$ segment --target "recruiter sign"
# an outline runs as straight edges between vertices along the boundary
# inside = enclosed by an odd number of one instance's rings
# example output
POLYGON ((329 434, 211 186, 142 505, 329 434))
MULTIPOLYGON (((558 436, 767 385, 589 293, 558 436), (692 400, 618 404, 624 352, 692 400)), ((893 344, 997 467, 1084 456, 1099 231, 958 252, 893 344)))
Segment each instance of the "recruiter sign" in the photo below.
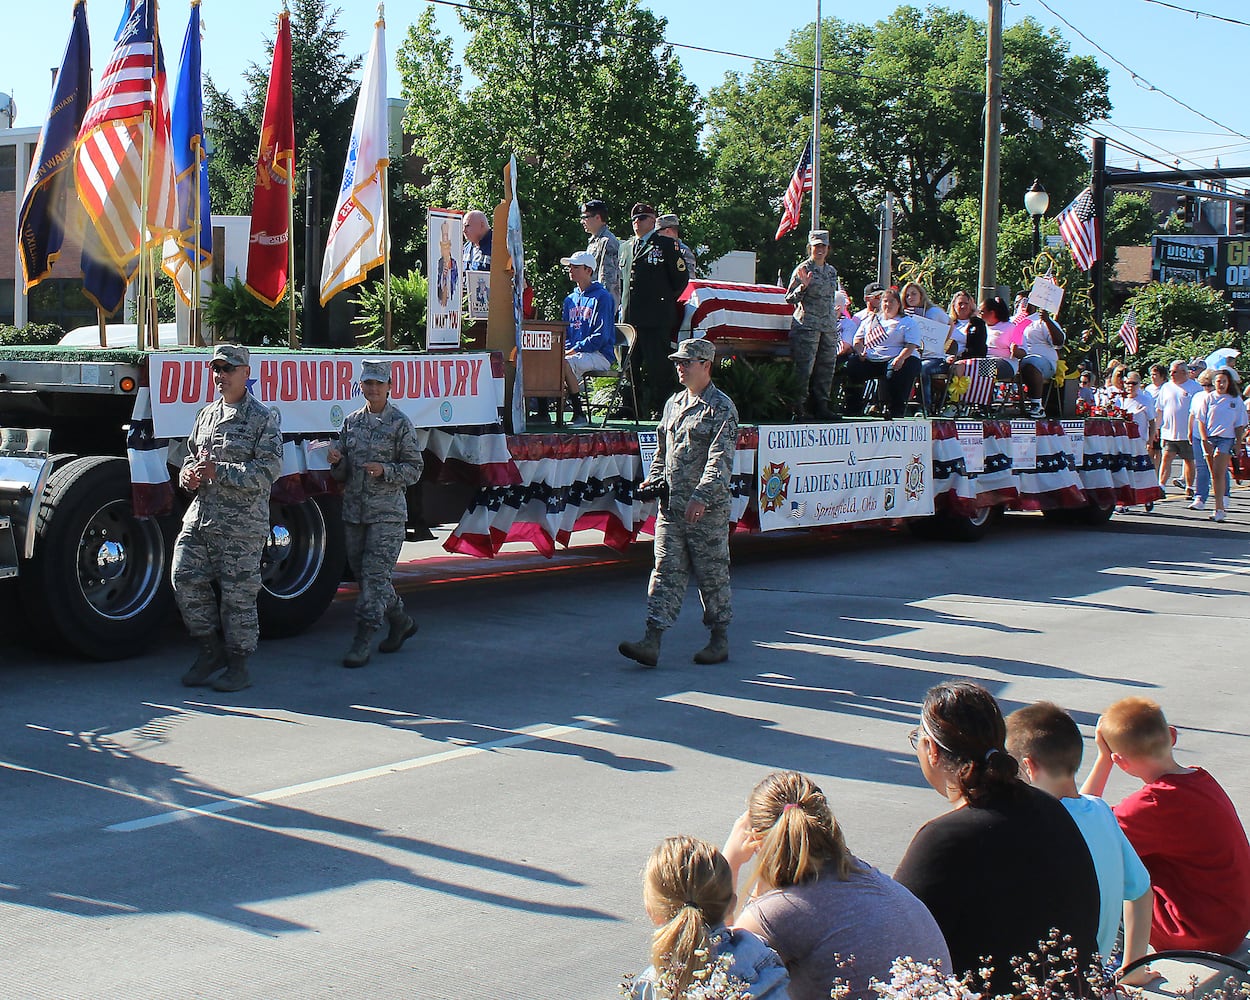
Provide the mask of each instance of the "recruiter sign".
MULTIPOLYGON (((319 434, 339 431, 346 415, 365 404, 359 386, 360 358, 339 355, 251 353, 249 391, 263 403, 278 410, 284 434, 319 434)), ((498 423, 497 396, 488 353, 453 355, 370 355, 391 362, 391 400, 417 427, 470 426, 498 423)), ((148 357, 154 433, 159 438, 188 437, 199 409, 216 397, 209 366, 209 353, 153 353, 148 357)))
POLYGON ((888 518, 904 518, 934 514, 931 425, 926 421, 901 421, 866 423, 760 426, 758 451, 760 528, 765 531, 804 526, 831 525, 888 518))

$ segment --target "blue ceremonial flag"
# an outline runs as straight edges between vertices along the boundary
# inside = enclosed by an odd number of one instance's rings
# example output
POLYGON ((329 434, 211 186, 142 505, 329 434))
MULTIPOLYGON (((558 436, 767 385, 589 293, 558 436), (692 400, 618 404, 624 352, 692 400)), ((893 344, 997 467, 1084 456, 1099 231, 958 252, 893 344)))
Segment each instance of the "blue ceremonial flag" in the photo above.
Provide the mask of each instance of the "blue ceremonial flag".
POLYGON ((84 227, 81 261, 84 295, 105 314, 111 317, 123 304, 127 284, 138 268, 135 262, 130 263, 128 273, 123 274, 105 249, 94 226, 88 220, 84 227))
POLYGON ((114 43, 120 40, 126 28, 128 22, 134 12, 137 0, 123 0, 123 10, 120 22, 114 37, 114 43))
POLYGON ((27 291, 47 277, 62 248, 67 213, 72 203, 68 197, 73 190, 72 158, 75 140, 91 96, 90 42, 84 0, 78 0, 73 9, 73 25, 51 99, 48 118, 41 131, 18 217, 18 242, 27 291))
POLYGON ((178 293, 185 303, 191 305, 193 288, 199 269, 212 263, 212 226, 202 100, 200 6, 199 0, 192 0, 190 17, 182 49, 180 67, 174 90, 171 125, 177 208, 175 233, 165 244, 163 268, 173 280, 178 293), (196 194, 198 176, 198 205, 196 194))

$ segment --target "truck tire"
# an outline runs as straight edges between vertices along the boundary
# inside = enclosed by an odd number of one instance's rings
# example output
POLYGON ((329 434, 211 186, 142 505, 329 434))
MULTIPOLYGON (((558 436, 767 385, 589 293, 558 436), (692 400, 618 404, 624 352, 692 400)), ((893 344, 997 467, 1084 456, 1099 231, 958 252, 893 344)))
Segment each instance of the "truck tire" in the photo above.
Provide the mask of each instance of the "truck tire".
POLYGON ((917 519, 909 524, 916 535, 925 539, 964 542, 977 542, 984 536, 992 522, 1001 514, 1001 507, 993 506, 980 508, 971 516, 946 513, 936 515, 930 518, 917 519))
POLYGON ((27 622, 47 631, 56 645, 93 659, 108 661, 135 655, 149 643, 172 608, 173 594, 169 576, 173 530, 159 518, 136 518, 132 511, 130 474, 126 459, 104 456, 76 458, 54 469, 37 512, 34 558, 23 567, 19 581, 23 609, 27 622))
POLYGON ((298 634, 317 621, 332 601, 343 579, 346 557, 340 498, 332 496, 309 498, 295 505, 275 504, 271 506, 271 536, 262 557, 262 588, 258 597, 258 611, 262 637, 281 638, 298 634))

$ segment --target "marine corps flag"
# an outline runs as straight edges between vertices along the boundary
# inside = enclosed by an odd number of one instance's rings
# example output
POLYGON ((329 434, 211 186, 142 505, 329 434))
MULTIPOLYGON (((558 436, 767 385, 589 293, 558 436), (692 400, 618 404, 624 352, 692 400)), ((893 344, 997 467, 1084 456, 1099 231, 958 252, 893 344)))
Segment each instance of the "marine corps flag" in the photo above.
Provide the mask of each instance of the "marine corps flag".
POLYGON ((291 39, 289 11, 280 13, 258 151, 246 279, 246 287, 252 294, 272 307, 283 298, 289 281, 290 201, 295 158, 294 143, 291 39))
POLYGON ((73 10, 73 25, 52 95, 48 118, 41 130, 18 216, 18 244, 27 291, 48 276, 62 248, 70 195, 73 191, 71 164, 75 139, 86 111, 91 89, 90 46, 85 0, 77 0, 73 10))
POLYGON ((383 263, 387 252, 385 228, 386 192, 386 168, 389 164, 384 21, 379 18, 365 68, 335 214, 330 226, 320 285, 320 301, 323 306, 335 293, 365 280, 368 270, 383 263))

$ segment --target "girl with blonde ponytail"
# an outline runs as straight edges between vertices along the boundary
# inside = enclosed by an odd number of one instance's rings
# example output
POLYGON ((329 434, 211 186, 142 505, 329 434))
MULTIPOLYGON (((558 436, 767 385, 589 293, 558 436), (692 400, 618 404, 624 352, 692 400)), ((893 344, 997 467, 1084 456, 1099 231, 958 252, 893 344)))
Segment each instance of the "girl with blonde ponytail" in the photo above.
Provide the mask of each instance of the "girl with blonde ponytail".
POLYGON ((740 868, 754 856, 757 870, 747 887, 748 900, 734 927, 757 934, 779 954, 791 977, 790 996, 795 1000, 828 1000, 834 981, 840 979, 849 986, 849 997, 876 1000, 869 979, 889 981, 891 963, 901 955, 950 967, 949 953, 939 928, 923 904, 902 886, 853 855, 820 787, 797 772, 774 772, 758 784, 748 798, 748 807, 733 828, 724 852, 736 880, 740 868))
POLYGON ((787 991, 788 974, 776 954, 752 933, 728 929, 724 923, 731 916, 735 897, 732 872, 726 859, 714 846, 690 836, 666 838, 652 853, 643 871, 643 898, 646 912, 657 928, 652 939, 651 966, 632 981, 631 1000, 684 1000, 692 986, 706 979, 712 966, 725 955, 730 959, 728 975, 746 987, 754 1000, 791 1000, 787 991))

